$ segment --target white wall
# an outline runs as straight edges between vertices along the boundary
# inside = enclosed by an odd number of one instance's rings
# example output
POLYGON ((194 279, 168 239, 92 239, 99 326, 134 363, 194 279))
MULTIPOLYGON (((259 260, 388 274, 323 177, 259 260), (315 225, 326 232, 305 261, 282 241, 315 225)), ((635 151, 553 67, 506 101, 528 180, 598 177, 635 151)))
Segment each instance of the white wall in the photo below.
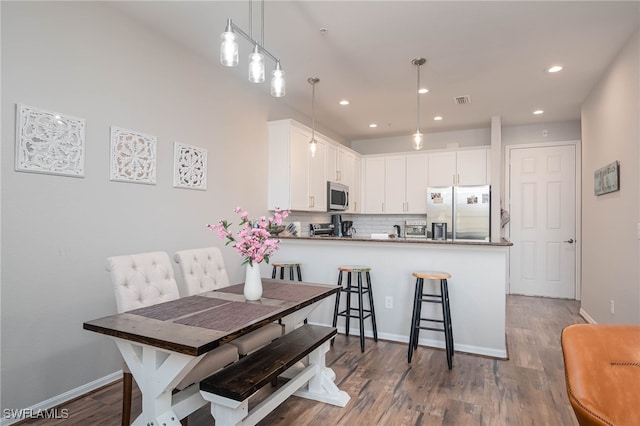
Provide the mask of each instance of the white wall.
MULTIPOLYGON (((240 204, 254 215, 266 213, 267 113, 283 114, 307 123, 307 119, 292 111, 283 111, 282 102, 268 95, 268 87, 256 87, 234 77, 219 64, 208 63, 173 42, 150 31, 105 4, 90 2, 2 2, 2 274, 2 408, 18 409, 31 406, 119 370, 122 366, 115 345, 110 339, 81 329, 84 321, 116 313, 113 291, 103 262, 107 256, 164 249, 171 255, 177 250, 214 245, 223 247, 222 241, 205 229, 205 224, 233 216, 233 208, 240 204), (18 102, 87 119, 85 178, 14 172, 15 106, 18 102), (109 182, 109 129, 111 124, 158 136, 157 185, 109 182), (172 149, 174 140, 209 149, 208 191, 172 189, 172 149)), ((243 278, 239 257, 228 248, 223 249, 232 280, 243 278)))
POLYGON ((640 138, 640 58, 640 37, 637 32, 624 47, 608 70, 589 95, 582 107, 582 162, 583 166, 582 217, 583 229, 582 254, 582 309, 598 323, 640 323, 640 287, 638 231, 640 198, 639 172, 640 138), (593 172, 616 160, 620 161, 620 191, 595 197, 593 190, 593 172), (610 315, 609 306, 610 300, 615 300, 615 316, 610 315))
MULTIPOLYGON (((575 121, 544 123, 522 126, 502 126, 502 146, 512 144, 575 140, 580 140, 580 120, 575 121), (545 130, 546 136, 542 135, 545 130)), ((487 146, 491 144, 491 127, 486 128, 432 133, 425 133, 425 150, 440 149, 448 148, 447 144, 456 144, 460 147, 487 146)), ((355 140, 351 142, 351 148, 364 155, 412 151, 410 135, 385 138, 355 140)))

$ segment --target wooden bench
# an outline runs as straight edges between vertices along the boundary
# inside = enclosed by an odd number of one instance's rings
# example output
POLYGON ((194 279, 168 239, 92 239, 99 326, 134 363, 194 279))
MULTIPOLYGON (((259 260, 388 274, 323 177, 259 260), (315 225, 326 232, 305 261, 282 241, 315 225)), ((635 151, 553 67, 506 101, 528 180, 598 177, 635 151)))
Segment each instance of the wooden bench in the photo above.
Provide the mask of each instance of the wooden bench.
POLYGON ((211 402, 211 414, 215 418, 216 426, 223 426, 240 424, 250 425, 258 422, 290 396, 294 394, 307 398, 342 406, 348 402, 349 396, 337 388, 333 382, 335 374, 325 366, 325 355, 329 348, 329 340, 337 334, 336 328, 306 324, 274 341, 200 382, 200 392, 204 399, 211 402), (275 379, 307 356, 310 364, 291 377, 291 379, 249 412, 248 407, 248 400, 255 392, 275 379))

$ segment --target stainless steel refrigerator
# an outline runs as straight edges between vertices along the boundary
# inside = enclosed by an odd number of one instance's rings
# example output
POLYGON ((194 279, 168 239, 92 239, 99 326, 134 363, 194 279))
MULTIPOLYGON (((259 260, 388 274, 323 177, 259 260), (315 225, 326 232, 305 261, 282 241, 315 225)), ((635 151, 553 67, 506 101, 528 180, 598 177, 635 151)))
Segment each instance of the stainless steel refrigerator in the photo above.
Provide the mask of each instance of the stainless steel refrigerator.
POLYGON ((427 187, 427 238, 430 239, 434 238, 433 231, 433 223, 438 224, 445 223, 447 228, 446 235, 446 239, 452 239, 453 233, 453 187, 449 186, 445 187, 427 187))
POLYGON ((479 185, 477 186, 430 187, 427 191, 427 230, 428 238, 433 238, 433 224, 445 223, 447 228, 446 236, 447 240, 490 241, 490 216, 491 194, 490 185, 479 185))

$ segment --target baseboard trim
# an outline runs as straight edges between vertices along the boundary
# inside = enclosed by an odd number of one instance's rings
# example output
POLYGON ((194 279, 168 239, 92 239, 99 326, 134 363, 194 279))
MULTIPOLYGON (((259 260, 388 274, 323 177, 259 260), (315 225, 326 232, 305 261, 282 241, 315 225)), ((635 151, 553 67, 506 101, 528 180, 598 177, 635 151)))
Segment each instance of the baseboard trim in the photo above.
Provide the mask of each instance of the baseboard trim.
POLYGON ((597 324, 597 322, 581 307, 579 311, 579 314, 587 323, 592 324, 597 324))
MULTIPOLYGON (((456 352, 460 352, 500 359, 508 359, 507 351, 494 348, 490 348, 468 345, 456 344, 455 347, 456 352)), ((378 332, 378 339, 408 344, 408 336, 382 332, 378 332)), ((419 340, 419 345, 443 349, 445 348, 444 339, 443 341, 431 339, 421 338, 419 340)), ((350 327, 349 332, 350 336, 359 336, 359 329, 350 327)), ((369 330, 365 330, 365 337, 373 338, 373 333, 369 330)), ((345 327, 337 327, 339 333, 344 334, 345 332, 345 327)), ((326 326, 328 324, 314 323, 314 325, 321 325, 326 326)))
POLYGON ((3 410, 0 426, 7 426, 28 420, 29 416, 45 412, 77 398, 81 397, 95 390, 121 379, 123 374, 122 370, 120 370, 86 384, 70 390, 61 394, 21 410, 12 410, 16 415, 19 411, 23 415, 18 415, 14 417, 5 417, 5 413, 3 410))

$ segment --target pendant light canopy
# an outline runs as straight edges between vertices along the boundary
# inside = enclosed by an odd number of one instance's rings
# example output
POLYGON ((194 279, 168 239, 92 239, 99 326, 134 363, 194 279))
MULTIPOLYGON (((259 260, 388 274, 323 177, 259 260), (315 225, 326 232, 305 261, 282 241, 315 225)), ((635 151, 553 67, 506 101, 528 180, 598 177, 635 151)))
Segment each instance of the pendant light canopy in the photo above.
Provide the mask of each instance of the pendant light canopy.
POLYGON ((306 80, 312 85, 312 99, 311 103, 312 121, 312 133, 311 138, 309 142, 310 150, 313 157, 314 157, 317 149, 317 142, 315 139, 315 112, 314 108, 315 102, 315 85, 320 81, 319 78, 311 77, 306 80))
POLYGON ((250 25, 249 34, 246 33, 234 23, 231 19, 227 19, 225 30, 221 35, 220 59, 220 63, 224 66, 230 67, 238 65, 238 51, 237 34, 241 35, 253 45, 253 50, 249 55, 249 67, 248 80, 254 83, 261 83, 265 81, 265 55, 272 59, 275 64, 275 68, 272 73, 271 88, 271 95, 275 97, 281 97, 285 95, 285 87, 284 72, 281 67, 280 60, 270 53, 264 46, 264 0, 261 1, 262 5, 261 24, 262 35, 260 43, 252 38, 252 6, 253 0, 249 0, 249 9, 250 13, 249 18, 250 25))
POLYGON ((420 92, 419 94, 420 86, 420 67, 426 62, 426 58, 415 58, 410 62, 417 67, 417 77, 416 100, 416 108, 417 112, 416 119, 416 132, 413 134, 412 145, 415 150, 420 150, 423 148, 424 136, 420 129, 420 92))

